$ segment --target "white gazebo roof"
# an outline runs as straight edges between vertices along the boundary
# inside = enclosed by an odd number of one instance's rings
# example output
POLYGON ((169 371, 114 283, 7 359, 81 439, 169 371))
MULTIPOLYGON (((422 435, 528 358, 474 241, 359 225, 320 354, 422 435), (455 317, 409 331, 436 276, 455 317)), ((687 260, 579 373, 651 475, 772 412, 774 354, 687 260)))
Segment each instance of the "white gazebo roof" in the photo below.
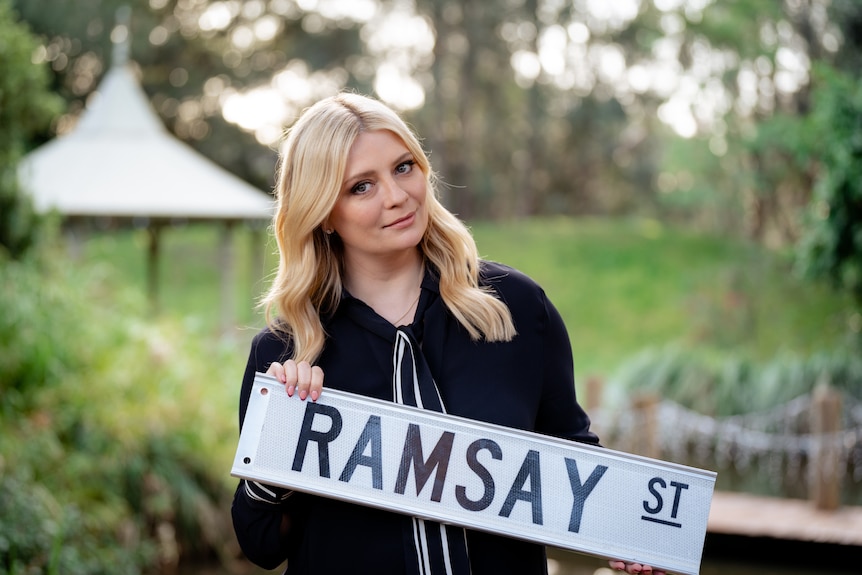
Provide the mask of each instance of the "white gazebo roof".
MULTIPOLYGON (((150 228, 148 256, 148 289, 152 303, 157 303, 159 243, 160 229, 167 220, 219 221, 224 223, 224 233, 220 242, 220 271, 222 279, 222 321, 225 328, 232 324, 234 298, 232 277, 235 272, 230 236, 233 221, 268 221, 275 210, 272 197, 212 162, 170 134, 154 111, 127 62, 128 42, 114 45, 114 64, 103 79, 95 96, 72 131, 45 144, 24 157, 19 166, 19 179, 24 191, 31 194, 35 208, 42 213, 55 210, 64 217, 104 217, 142 220, 150 228)), ((129 11, 124 10, 124 20, 128 21, 129 11)))
POLYGON ((19 172, 22 187, 31 194, 37 211, 57 210, 63 216, 88 216, 225 220, 266 220, 271 217, 274 205, 272 197, 212 162, 169 133, 153 109, 129 66, 121 63, 112 67, 104 77, 94 98, 71 133, 54 139, 28 154, 21 162, 19 172))

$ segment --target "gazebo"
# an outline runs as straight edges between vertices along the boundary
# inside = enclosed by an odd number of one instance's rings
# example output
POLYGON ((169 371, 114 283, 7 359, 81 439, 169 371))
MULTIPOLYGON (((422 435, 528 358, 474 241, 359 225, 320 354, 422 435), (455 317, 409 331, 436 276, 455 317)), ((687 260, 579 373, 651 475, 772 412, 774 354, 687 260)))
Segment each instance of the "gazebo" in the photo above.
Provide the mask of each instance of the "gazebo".
POLYGON ((18 169, 22 187, 31 194, 36 209, 43 212, 56 211, 68 222, 102 219, 146 225, 149 233, 148 268, 148 292, 153 305, 157 304, 160 231, 174 221, 214 222, 223 226, 220 254, 222 293, 222 327, 227 328, 232 323, 233 275, 232 229, 239 222, 263 223, 270 220, 275 205, 272 197, 212 162, 169 133, 151 106, 127 60, 128 44, 115 44, 113 64, 101 82, 96 95, 72 131, 45 144, 25 156, 18 169))

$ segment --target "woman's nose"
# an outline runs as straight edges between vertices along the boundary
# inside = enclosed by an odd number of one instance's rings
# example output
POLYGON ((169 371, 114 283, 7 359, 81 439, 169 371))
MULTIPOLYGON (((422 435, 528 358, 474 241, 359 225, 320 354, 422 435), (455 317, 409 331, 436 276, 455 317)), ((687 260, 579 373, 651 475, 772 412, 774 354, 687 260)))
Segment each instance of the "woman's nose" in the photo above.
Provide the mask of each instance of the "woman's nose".
POLYGON ((384 194, 384 200, 387 205, 397 205, 405 201, 409 195, 407 193, 394 178, 388 177, 381 182, 384 194))

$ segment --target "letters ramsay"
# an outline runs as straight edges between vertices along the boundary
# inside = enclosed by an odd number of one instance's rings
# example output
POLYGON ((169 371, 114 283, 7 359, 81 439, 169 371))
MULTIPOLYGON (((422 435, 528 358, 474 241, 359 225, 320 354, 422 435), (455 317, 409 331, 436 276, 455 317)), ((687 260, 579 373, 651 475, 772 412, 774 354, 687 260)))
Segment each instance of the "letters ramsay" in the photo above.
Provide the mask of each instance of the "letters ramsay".
MULTIPOLYGON (((453 454, 455 432, 443 430, 426 459, 423 451, 422 430, 418 424, 410 423, 403 439, 386 434, 386 441, 397 441, 402 447, 394 489, 395 493, 405 495, 411 470, 414 478, 416 496, 421 495, 430 478, 434 476, 429 497, 431 501, 440 502, 446 485, 447 472, 453 460, 462 460, 481 482, 483 490, 478 499, 469 499, 466 485, 454 485, 455 499, 461 507, 469 511, 480 511, 493 504, 497 491, 494 473, 477 458, 481 451, 487 451, 492 459, 501 461, 504 457, 503 448, 492 439, 482 438, 471 441, 463 452, 453 454)), ((343 420, 341 412, 333 406, 306 401, 304 414, 294 452, 292 471, 302 472, 309 444, 315 443, 317 455, 317 472, 321 478, 331 478, 330 443, 342 440, 343 420)), ((358 467, 366 467, 371 476, 373 489, 383 490, 384 468, 383 455, 384 430, 380 415, 370 415, 352 449, 351 454, 338 476, 339 481, 350 483, 358 467)), ((529 505, 533 524, 543 525, 540 452, 530 449, 523 459, 516 476, 509 486, 497 515, 508 518, 517 502, 522 501, 529 505)), ((577 534, 587 499, 608 468, 599 464, 591 472, 586 482, 581 483, 577 460, 566 457, 565 462, 573 500, 568 530, 577 534)))

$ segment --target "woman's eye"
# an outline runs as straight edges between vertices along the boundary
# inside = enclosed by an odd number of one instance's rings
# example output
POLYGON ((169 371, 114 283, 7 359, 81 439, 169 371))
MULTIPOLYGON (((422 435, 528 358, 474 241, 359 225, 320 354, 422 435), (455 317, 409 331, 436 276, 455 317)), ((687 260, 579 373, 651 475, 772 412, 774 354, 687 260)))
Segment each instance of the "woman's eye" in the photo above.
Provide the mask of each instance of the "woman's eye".
POLYGON ((409 173, 412 169, 416 162, 412 160, 408 160, 400 164, 396 168, 396 173, 402 174, 409 173))
POLYGON ((351 189, 352 193, 358 194, 362 194, 367 192, 370 190, 371 184, 370 182, 360 182, 351 189))

